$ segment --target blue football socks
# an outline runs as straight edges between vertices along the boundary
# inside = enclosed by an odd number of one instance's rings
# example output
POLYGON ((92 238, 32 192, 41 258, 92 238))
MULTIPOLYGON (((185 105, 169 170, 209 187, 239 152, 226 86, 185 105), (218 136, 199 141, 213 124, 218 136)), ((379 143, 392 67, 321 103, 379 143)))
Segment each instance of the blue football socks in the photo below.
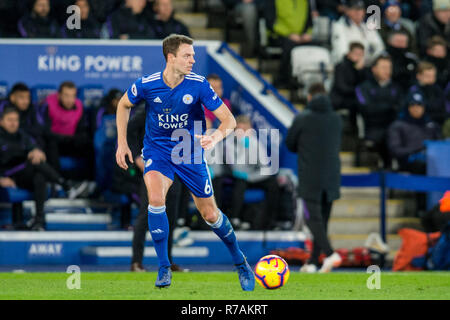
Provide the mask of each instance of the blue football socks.
POLYGON ((171 265, 169 260, 168 253, 168 247, 169 225, 167 216, 165 211, 167 207, 163 206, 159 207, 154 207, 150 205, 148 207, 148 221, 149 231, 150 231, 159 262, 159 267, 165 267, 171 265))
POLYGON ((222 240, 229 250, 233 260, 236 265, 244 263, 244 256, 239 247, 234 230, 229 220, 226 215, 219 210, 219 215, 218 220, 214 223, 208 223, 212 228, 215 234, 222 240))

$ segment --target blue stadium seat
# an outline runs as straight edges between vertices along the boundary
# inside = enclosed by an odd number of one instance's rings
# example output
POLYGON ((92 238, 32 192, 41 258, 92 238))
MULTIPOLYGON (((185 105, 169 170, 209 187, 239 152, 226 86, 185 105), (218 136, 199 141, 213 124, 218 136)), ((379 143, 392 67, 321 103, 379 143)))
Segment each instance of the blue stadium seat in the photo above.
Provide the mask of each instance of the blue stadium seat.
POLYGON ((31 94, 32 102, 35 104, 39 105, 43 103, 48 95, 57 92, 57 87, 53 85, 36 85, 31 88, 31 94))
POLYGON ((33 196, 32 192, 29 191, 24 189, 16 188, 0 188, 0 202, 15 203, 20 203, 27 200, 32 200, 33 196))
POLYGON ((265 194, 264 190, 260 189, 247 189, 244 194, 244 203, 255 203, 260 202, 265 200, 265 194))
POLYGON ((83 169, 87 167, 87 160, 83 158, 79 158, 69 157, 64 156, 59 158, 60 162, 60 167, 62 171, 71 171, 81 169, 83 169))
POLYGON ((3 81, 0 81, 0 99, 3 99, 7 97, 8 93, 8 86, 7 82, 3 81))
POLYGON ((103 86, 99 85, 83 85, 85 86, 80 86, 78 89, 78 98, 82 101, 84 108, 88 109, 92 108, 96 108, 100 106, 101 101, 104 95, 104 90, 103 86))

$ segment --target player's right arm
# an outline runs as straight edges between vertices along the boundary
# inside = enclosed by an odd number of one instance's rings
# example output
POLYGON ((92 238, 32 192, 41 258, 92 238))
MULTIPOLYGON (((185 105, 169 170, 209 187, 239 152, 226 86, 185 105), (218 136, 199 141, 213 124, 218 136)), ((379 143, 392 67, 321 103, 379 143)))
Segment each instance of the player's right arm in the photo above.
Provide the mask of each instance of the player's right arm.
POLYGON ((133 107, 133 103, 129 99, 126 91, 118 103, 116 114, 116 120, 118 140, 118 145, 116 153, 116 162, 122 169, 127 170, 128 166, 126 162, 126 156, 129 160, 132 164, 133 162, 132 153, 128 145, 127 138, 127 129, 130 113, 130 108, 133 107))

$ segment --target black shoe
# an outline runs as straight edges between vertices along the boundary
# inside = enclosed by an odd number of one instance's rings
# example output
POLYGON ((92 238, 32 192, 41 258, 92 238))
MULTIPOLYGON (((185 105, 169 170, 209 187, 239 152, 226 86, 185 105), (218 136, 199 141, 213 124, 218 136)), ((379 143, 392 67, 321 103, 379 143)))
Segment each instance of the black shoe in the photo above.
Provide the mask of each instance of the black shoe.
POLYGON ((188 269, 183 268, 176 264, 171 264, 171 267, 170 268, 172 272, 187 272, 190 270, 188 269))
POLYGON ((44 223, 38 222, 34 222, 31 226, 30 230, 31 229, 33 231, 45 231, 45 227, 44 223))

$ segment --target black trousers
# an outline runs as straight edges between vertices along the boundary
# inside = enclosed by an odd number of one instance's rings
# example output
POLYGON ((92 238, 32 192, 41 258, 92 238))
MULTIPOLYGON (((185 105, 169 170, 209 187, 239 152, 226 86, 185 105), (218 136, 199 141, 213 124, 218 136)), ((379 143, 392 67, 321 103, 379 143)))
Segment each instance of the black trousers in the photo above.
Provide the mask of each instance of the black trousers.
MULTIPOLYGON (((34 165, 27 161, 24 169, 12 175, 11 177, 15 182, 18 187, 32 191, 33 193, 36 209, 35 222, 45 224, 44 205, 47 198, 47 189, 46 184, 47 182, 58 183, 62 183, 62 177, 50 165, 45 162, 37 165, 34 165)), ((21 224, 21 220, 22 210, 21 206, 13 206, 13 223, 16 224, 16 223, 21 224)))
POLYGON ((319 257, 322 251, 328 256, 332 254, 334 250, 331 245, 328 238, 328 223, 330 216, 332 206, 332 202, 327 201, 326 193, 322 193, 320 201, 303 200, 305 222, 312 234, 313 238, 313 250, 310 258, 309 263, 319 266, 319 257))
POLYGON ((264 190, 266 195, 266 204, 262 219, 257 225, 258 229, 267 230, 271 229, 274 223, 274 216, 278 210, 278 206, 280 190, 277 181, 276 176, 270 176, 262 181, 251 183, 241 179, 235 179, 232 194, 232 201, 230 213, 230 219, 238 218, 242 220, 241 217, 242 210, 244 203, 244 194, 247 188, 260 188, 264 190))
MULTIPOLYGON (((144 253, 146 232, 148 231, 148 196, 146 187, 143 178, 140 187, 140 195, 141 202, 139 212, 134 225, 134 230, 132 244, 132 263, 142 263, 144 253)), ((168 191, 166 198, 166 213, 168 218, 169 226, 168 251, 169 260, 172 262, 173 231, 175 227, 178 216, 182 184, 176 175, 172 185, 168 191)))

